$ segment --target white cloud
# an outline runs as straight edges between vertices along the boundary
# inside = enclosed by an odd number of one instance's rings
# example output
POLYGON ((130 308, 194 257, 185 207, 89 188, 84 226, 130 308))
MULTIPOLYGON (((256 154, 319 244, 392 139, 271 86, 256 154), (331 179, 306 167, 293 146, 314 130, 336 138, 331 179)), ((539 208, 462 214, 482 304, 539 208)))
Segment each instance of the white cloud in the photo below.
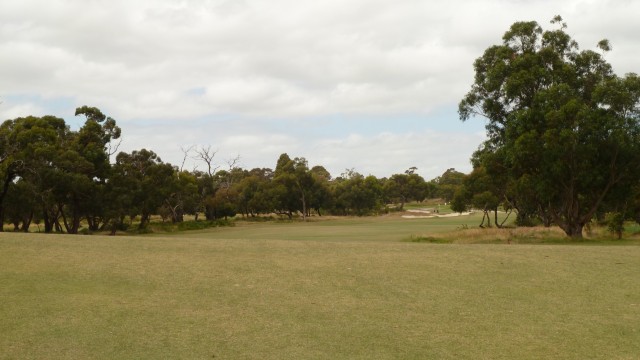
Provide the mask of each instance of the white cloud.
MULTIPOLYGON (((469 159, 471 154, 485 138, 483 133, 460 133, 425 130, 394 133, 390 132, 376 132, 369 134, 362 132, 354 132, 343 135, 314 136, 313 127, 295 135, 261 126, 250 126, 250 121, 241 121, 229 122, 224 121, 213 125, 205 126, 194 124, 180 126, 170 123, 151 125, 126 129, 123 143, 120 150, 129 151, 137 149, 136 144, 142 143, 159 154, 162 159, 175 165, 181 165, 183 155, 181 149, 192 145, 210 147, 217 151, 215 163, 224 167, 227 160, 241 156, 239 165, 244 168, 267 167, 274 168, 280 154, 287 153, 292 157, 306 157, 310 166, 321 165, 328 169, 333 176, 338 176, 346 169, 353 169, 365 175, 373 174, 379 177, 387 177, 395 173, 401 173, 413 166, 419 168, 418 173, 427 179, 431 179, 441 174, 450 167, 466 172, 471 170, 469 159)), ((189 160, 186 164, 186 169, 203 168, 203 164, 189 160)))
POLYGON ((270 0, 114 0, 109 2, 80 0, 20 1, 0 1, 0 99, 0 114, 9 117, 59 110, 33 100, 63 98, 75 104, 96 106, 117 119, 125 130, 127 147, 177 151, 186 143, 211 143, 243 154, 246 147, 254 154, 264 149, 265 158, 278 151, 296 152, 334 164, 334 171, 347 166, 381 175, 414 165, 426 170, 433 166, 425 160, 437 146, 428 146, 430 153, 419 156, 424 140, 446 149, 435 158, 460 163, 446 154, 455 153, 466 160, 480 141, 472 134, 449 135, 454 138, 468 136, 469 150, 443 133, 435 135, 423 129, 395 129, 393 120, 406 115, 423 116, 455 106, 473 81, 472 63, 488 45, 498 43, 511 23, 522 20, 537 20, 545 29, 553 16, 560 13, 569 25, 568 32, 585 48, 591 48, 602 38, 609 38, 615 50, 606 56, 620 74, 637 70, 637 62, 640 1, 518 1, 496 0, 471 1, 379 0, 270 0), (310 133, 303 143, 289 129, 274 129, 272 124, 281 120, 287 126, 337 114, 349 122, 349 117, 386 117, 388 134, 376 136, 363 132, 360 141, 334 130, 329 138, 310 133), (23 104, 10 104, 8 99, 26 95, 23 104), (239 126, 230 120, 220 125, 218 119, 242 119, 239 126), (334 140, 333 152, 322 147, 334 140), (392 168, 403 157, 408 164, 392 168), (388 153, 376 151, 377 147, 386 147, 388 153), (198 126, 185 126, 198 121, 198 126))
POLYGON ((16 104, 9 102, 0 99, 0 121, 22 117, 30 115, 36 116, 40 116, 47 115, 47 111, 43 108, 38 105, 31 102, 23 102, 16 104))

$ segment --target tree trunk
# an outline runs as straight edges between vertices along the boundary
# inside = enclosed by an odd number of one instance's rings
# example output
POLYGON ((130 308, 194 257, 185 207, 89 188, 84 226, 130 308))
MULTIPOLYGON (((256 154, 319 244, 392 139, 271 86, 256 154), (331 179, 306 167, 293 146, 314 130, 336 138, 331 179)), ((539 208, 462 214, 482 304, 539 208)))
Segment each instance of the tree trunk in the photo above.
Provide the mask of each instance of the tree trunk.
POLYGON ((68 222, 64 212, 61 205, 58 205, 59 209, 59 211, 61 215, 63 222, 64 225, 67 232, 68 234, 69 232, 71 227, 68 222))
POLYGON ((584 224, 577 222, 578 223, 568 224, 561 224, 560 226, 565 233, 570 237, 575 240, 580 240, 583 238, 582 231, 583 233, 584 224))
POLYGON ((45 206, 43 204, 42 211, 43 220, 45 228, 45 233, 48 233, 52 231, 53 226, 51 221, 50 221, 48 212, 45 206))
POLYGON ((483 216, 481 224, 480 223, 479 227, 484 228, 484 224, 486 218, 487 221, 487 227, 490 228, 491 228, 491 220, 488 210, 483 210, 483 216))
POLYGON ((307 212, 306 207, 306 201, 304 193, 304 191, 303 190, 301 198, 302 202, 302 211, 303 221, 306 221, 307 212))
POLYGON ((8 170, 5 177, 2 190, 0 193, 0 232, 4 231, 4 219, 5 215, 4 208, 4 200, 8 192, 9 187, 15 177, 15 172, 8 170))
POLYGON ((32 210, 27 218, 26 216, 23 220, 22 231, 24 232, 28 232, 32 221, 33 219, 34 213, 32 210))
POLYGON ((57 216, 53 218, 53 222, 55 230, 58 233, 63 233, 63 229, 61 224, 60 223, 60 215, 59 213, 55 215, 57 216))
POLYGON ((140 225, 139 223, 139 228, 140 230, 144 229, 149 221, 150 214, 145 214, 144 212, 141 216, 140 225))

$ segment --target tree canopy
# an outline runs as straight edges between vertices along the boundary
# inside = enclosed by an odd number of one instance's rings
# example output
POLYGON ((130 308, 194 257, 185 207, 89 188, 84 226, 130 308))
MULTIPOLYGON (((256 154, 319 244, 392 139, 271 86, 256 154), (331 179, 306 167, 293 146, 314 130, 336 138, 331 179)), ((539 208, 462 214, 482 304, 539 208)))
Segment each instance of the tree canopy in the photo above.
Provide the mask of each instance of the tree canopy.
POLYGON ((578 45, 566 32, 566 26, 558 15, 552 22, 557 28, 545 31, 535 22, 517 22, 504 34, 502 44, 489 47, 474 63, 475 79, 471 89, 461 101, 459 107, 460 118, 464 121, 475 115, 484 116, 488 121, 486 127, 488 139, 475 155, 474 165, 485 169, 488 175, 500 182, 505 194, 521 213, 547 219, 561 227, 570 237, 581 238, 583 228, 604 206, 619 207, 625 206, 616 194, 625 193, 637 184, 640 173, 640 80, 636 74, 628 74, 622 77, 616 75, 603 55, 612 48, 607 40, 598 42, 599 51, 579 50, 578 45))

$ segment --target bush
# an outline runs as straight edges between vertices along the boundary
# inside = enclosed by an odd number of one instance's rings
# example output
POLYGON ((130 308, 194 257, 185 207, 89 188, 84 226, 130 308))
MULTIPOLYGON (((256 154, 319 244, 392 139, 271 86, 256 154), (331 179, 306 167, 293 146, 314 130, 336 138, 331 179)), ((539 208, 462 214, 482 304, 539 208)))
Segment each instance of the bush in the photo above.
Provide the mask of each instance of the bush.
POLYGON ((610 212, 605 215, 605 222, 607 226, 608 231, 616 235, 618 239, 621 239, 624 228, 624 217, 622 213, 616 212, 610 212))

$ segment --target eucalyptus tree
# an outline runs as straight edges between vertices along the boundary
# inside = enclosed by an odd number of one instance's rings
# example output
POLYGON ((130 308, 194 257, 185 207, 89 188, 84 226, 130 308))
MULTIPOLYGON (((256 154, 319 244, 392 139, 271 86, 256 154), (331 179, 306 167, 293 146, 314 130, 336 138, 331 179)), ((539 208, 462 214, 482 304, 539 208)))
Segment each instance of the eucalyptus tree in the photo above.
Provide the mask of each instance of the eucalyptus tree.
POLYGON ((51 188, 47 177, 54 162, 70 132, 68 127, 63 119, 51 116, 36 117, 29 116, 5 121, 0 126, 0 223, 4 225, 5 215, 5 199, 15 181, 23 179, 37 185, 33 197, 48 197, 44 195, 51 188))
POLYGON ((155 152, 145 149, 131 151, 131 153, 121 152, 117 155, 113 170, 112 181, 117 183, 111 186, 111 199, 117 199, 112 208, 111 213, 112 217, 120 218, 126 216, 134 217, 140 215, 139 229, 147 226, 151 217, 169 198, 175 190, 175 176, 176 169, 170 164, 163 162, 155 152))
POLYGON ((504 170, 516 187, 527 185, 536 196, 536 205, 527 197, 519 199, 531 208, 541 205, 554 223, 560 226, 569 237, 580 238, 584 226, 617 188, 630 189, 637 181, 640 170, 640 129, 639 118, 640 80, 634 73, 618 77, 603 56, 611 47, 606 39, 598 43, 601 52, 589 50, 578 51, 578 45, 567 33, 561 18, 557 15, 552 22, 559 28, 544 31, 536 22, 516 22, 504 35, 501 44, 489 47, 474 63, 475 79, 471 89, 461 101, 459 107, 460 118, 464 121, 475 115, 487 118, 487 139, 484 148, 503 157, 504 170))
POLYGON ((384 190, 388 198, 395 202, 400 204, 399 210, 403 210, 405 203, 413 200, 420 201, 424 200, 426 196, 426 186, 425 181, 422 177, 415 173, 416 168, 412 167, 401 174, 394 174, 384 183, 384 190))
POLYGON ((78 232, 83 217, 88 222, 90 230, 98 230, 104 220, 104 195, 105 185, 111 170, 110 157, 113 148, 112 141, 120 138, 121 132, 114 119, 103 114, 99 109, 94 107, 83 106, 76 109, 75 116, 85 116, 85 124, 76 132, 70 132, 59 152, 53 165, 55 169, 54 178, 57 185, 54 194, 65 227, 68 233, 74 234, 78 232))
POLYGON ((448 168, 442 175, 437 177, 430 182, 436 186, 433 186, 433 195, 441 198, 446 202, 451 201, 453 198, 455 193, 462 185, 465 174, 459 171, 454 168, 448 168))
POLYGON ((366 177, 354 171, 349 171, 334 182, 334 210, 344 215, 354 215, 361 216, 375 213, 382 207, 383 191, 383 187, 379 180, 374 176, 370 175, 366 177))
POLYGON ((332 207, 333 199, 330 183, 331 179, 331 175, 327 169, 320 165, 317 165, 311 168, 310 172, 313 179, 313 184, 310 192, 309 207, 315 210, 318 216, 322 216, 322 209, 329 209, 332 207))
POLYGON ((290 218, 293 211, 300 211, 305 221, 308 213, 308 207, 315 181, 314 177, 308 167, 308 163, 306 159, 297 157, 292 159, 286 154, 280 154, 274 174, 274 182, 279 185, 278 198, 279 208, 285 210, 290 218))

